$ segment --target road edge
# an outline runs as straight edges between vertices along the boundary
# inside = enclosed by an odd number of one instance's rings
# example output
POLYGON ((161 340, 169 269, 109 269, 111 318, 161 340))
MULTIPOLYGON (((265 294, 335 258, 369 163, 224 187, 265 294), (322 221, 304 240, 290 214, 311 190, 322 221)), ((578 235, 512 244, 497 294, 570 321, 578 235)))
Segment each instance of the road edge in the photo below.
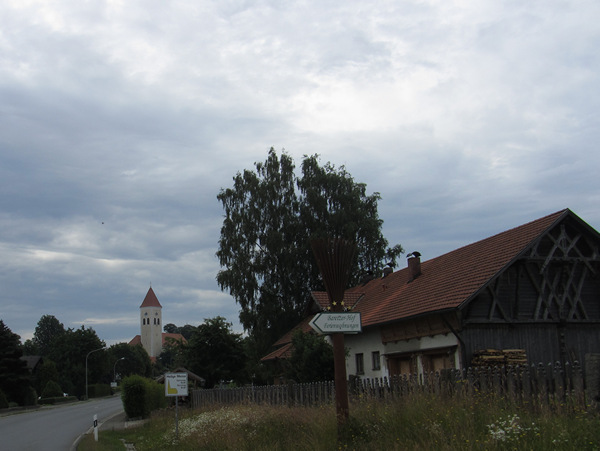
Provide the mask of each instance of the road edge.
MULTIPOLYGON (((78 436, 75 440, 71 446, 69 450, 72 451, 76 451, 79 443, 85 435, 89 434, 93 432, 94 427, 93 426, 78 436)), ((103 424, 109 421, 116 416, 122 414, 122 411, 113 414, 107 418, 101 423, 98 424, 98 429, 103 424)))

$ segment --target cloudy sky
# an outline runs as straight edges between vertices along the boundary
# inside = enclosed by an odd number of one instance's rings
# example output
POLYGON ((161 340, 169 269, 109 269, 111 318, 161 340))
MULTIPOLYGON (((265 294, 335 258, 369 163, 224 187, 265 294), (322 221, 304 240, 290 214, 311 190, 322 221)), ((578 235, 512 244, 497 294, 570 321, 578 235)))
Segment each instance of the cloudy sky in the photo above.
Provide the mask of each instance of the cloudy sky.
POLYGON ((429 258, 568 207, 593 227, 600 228, 599 133, 600 3, 596 1, 422 1, 150 0, 4 0, 0 6, 0 319, 23 339, 30 338, 41 315, 53 314, 67 327, 93 327, 108 344, 129 340, 139 332, 139 306, 151 284, 163 306, 163 323, 199 325, 204 319, 220 315, 237 325, 237 305, 214 281, 219 268, 216 253, 223 211, 216 197, 220 189, 231 186, 233 175, 266 159, 268 148, 285 149, 300 166, 302 155, 319 153, 321 161, 343 166, 371 192, 381 192, 379 210, 387 240, 429 258))

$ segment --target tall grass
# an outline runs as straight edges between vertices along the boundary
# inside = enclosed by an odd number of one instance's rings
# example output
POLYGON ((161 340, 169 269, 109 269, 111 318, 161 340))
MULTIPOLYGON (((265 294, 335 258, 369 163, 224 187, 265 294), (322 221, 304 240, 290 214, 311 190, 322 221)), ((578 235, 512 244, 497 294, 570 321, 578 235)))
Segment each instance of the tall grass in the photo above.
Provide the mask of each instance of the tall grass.
MULTIPOLYGON (((393 403, 375 402, 356 402, 351 407, 351 416, 339 433, 339 440, 334 406, 327 406, 316 408, 259 406, 215 407, 182 413, 179 422, 179 438, 175 436, 174 412, 165 410, 153 417, 150 423, 136 430, 119 433, 121 437, 135 444, 136 450, 324 450, 420 450, 600 450, 600 421, 597 412, 548 409, 543 411, 517 407, 492 396, 478 396, 467 399, 442 399, 429 394, 419 394, 393 403)), ((80 449, 114 449, 80 447, 80 449)))

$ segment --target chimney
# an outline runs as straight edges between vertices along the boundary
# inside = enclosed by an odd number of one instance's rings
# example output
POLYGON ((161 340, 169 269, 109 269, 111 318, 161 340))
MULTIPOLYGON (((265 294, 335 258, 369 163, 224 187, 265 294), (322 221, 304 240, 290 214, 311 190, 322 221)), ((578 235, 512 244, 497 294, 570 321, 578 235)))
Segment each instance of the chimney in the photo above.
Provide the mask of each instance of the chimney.
POLYGON ((421 275, 421 267, 420 256, 421 254, 417 252, 413 252, 407 256, 408 260, 407 259, 409 274, 409 278, 408 282, 411 282, 419 276, 421 275))

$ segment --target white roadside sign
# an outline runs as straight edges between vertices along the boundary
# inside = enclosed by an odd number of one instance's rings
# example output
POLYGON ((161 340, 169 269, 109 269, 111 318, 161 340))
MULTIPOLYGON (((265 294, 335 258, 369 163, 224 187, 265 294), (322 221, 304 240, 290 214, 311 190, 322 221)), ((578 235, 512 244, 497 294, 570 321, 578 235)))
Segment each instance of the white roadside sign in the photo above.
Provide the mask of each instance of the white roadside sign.
POLYGON ((187 373, 165 373, 165 394, 167 397, 172 396, 188 396, 188 377, 187 373))
POLYGON ((360 333, 362 330, 361 318, 360 313, 341 312, 339 313, 323 312, 325 313, 319 313, 310 321, 309 325, 317 332, 321 334, 341 333, 348 334, 360 333))

